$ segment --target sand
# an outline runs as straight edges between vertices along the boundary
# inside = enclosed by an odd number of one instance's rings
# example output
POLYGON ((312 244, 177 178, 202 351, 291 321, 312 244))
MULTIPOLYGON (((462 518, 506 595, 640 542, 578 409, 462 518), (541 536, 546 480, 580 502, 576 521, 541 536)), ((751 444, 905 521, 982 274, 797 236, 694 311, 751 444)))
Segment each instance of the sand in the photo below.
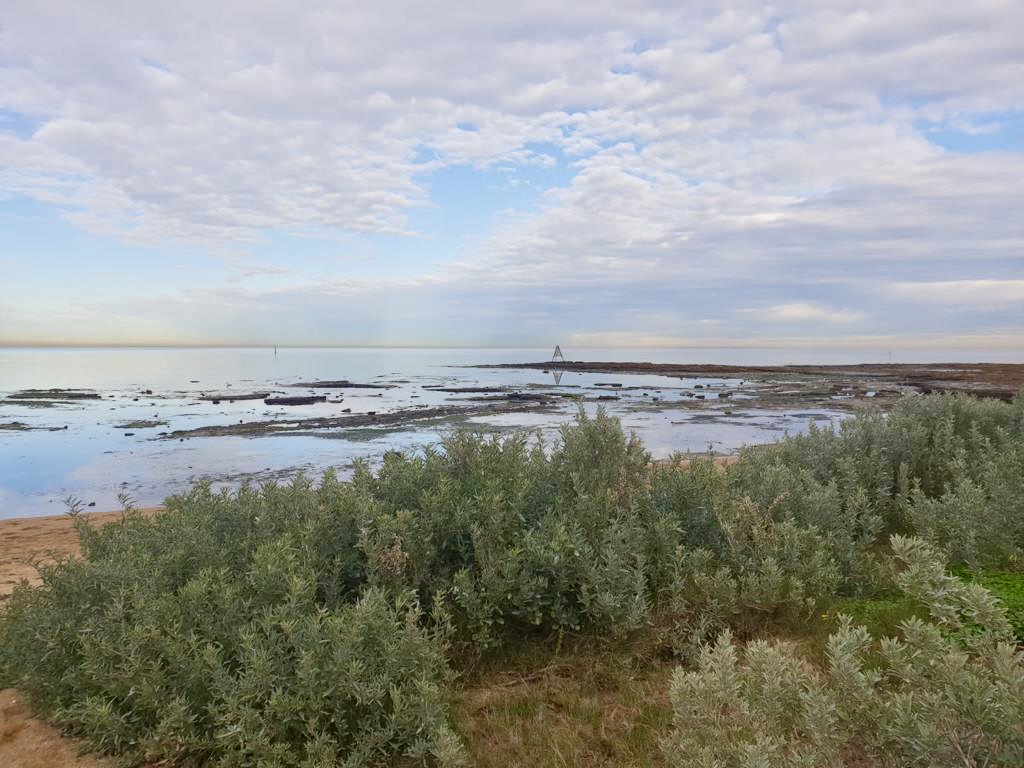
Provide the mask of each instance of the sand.
MULTIPOLYGON (((0 600, 8 599, 15 585, 24 580, 34 584, 39 582, 33 565, 28 562, 30 558, 39 557, 50 560, 79 553, 78 540, 73 528, 71 518, 66 515, 9 519, 0 520, 0 600)), ((101 512, 89 514, 89 519, 96 525, 120 519, 120 512, 101 512)))
POLYGON ((30 716, 19 694, 13 689, 0 690, 0 764, 6 768, 113 768, 114 762, 83 754, 77 741, 63 736, 53 728, 30 716))
MULTIPOLYGON (((12 689, 0 690, 0 767, 9 768, 113 768, 114 762, 82 754, 79 742, 63 736, 55 729, 39 720, 32 718, 19 693, 12 689)), ((14 587, 23 580, 38 584, 38 578, 28 559, 34 557, 51 558, 78 554, 78 541, 68 515, 0 520, 0 601, 8 599, 14 587)), ((120 512, 91 513, 88 518, 96 525, 120 519, 120 512)))

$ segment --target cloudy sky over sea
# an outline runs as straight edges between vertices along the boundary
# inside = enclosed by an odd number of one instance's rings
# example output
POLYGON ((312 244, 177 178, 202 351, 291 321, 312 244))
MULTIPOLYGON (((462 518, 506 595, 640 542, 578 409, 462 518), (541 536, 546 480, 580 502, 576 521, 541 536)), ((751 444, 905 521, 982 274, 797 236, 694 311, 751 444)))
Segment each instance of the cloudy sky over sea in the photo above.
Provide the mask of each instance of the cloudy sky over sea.
POLYGON ((891 344, 1000 349, 1024 346, 1024 4, 1020 0, 728 3, 674 2, 401 2, 319 3, 5 0, 0 12, 0 343, 548 345, 824 345, 871 349, 891 344))

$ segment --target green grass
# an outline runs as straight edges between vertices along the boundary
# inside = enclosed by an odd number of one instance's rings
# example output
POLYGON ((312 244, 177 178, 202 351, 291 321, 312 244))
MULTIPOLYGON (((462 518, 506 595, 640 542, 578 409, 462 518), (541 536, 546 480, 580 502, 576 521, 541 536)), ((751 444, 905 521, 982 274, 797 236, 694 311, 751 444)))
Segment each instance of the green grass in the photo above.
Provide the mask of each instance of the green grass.
MULTIPOLYGON (((927 609, 917 601, 905 596, 893 596, 867 599, 863 598, 841 598, 836 601, 827 615, 829 619, 835 619, 840 615, 850 616, 856 624, 865 626, 874 638, 899 635, 899 625, 912 617, 924 619, 928 616, 927 609)), ((835 627, 834 621, 830 621, 827 626, 835 627)))
POLYGON ((1002 572, 988 571, 968 575, 969 580, 980 584, 990 591, 1000 600, 1007 612, 1007 617, 1018 640, 1024 642, 1024 573, 1016 572, 1002 572))

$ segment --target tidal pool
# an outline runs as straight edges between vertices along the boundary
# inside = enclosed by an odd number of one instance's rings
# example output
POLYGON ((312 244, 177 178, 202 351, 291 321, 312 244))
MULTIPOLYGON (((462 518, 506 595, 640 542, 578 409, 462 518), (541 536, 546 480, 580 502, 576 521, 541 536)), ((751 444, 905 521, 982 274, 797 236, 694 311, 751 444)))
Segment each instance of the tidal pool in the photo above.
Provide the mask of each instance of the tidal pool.
MULTIPOLYGON (((824 408, 760 408, 757 391, 741 380, 717 378, 685 379, 652 375, 619 375, 468 367, 478 364, 545 359, 542 350, 410 350, 290 349, 277 351, 258 349, 105 349, 101 350, 0 350, 0 428, 0 472, 0 518, 61 513, 65 498, 74 497, 98 510, 117 509, 117 494, 126 492, 138 505, 152 505, 202 479, 221 487, 336 468, 344 476, 358 458, 374 462, 389 450, 419 450, 453 429, 468 428, 482 431, 535 430, 549 442, 581 406, 592 414, 600 405, 639 435, 656 459, 677 451, 725 453, 806 430, 809 423, 835 423, 849 412, 824 408), (240 423, 296 428, 288 434, 194 436, 194 429, 227 428, 240 423), (233 399, 247 393, 286 395, 318 394, 327 400, 300 406, 267 406, 262 399, 233 399), (99 399, 61 400, 59 394, 28 399, 18 393, 31 390, 71 389, 98 393, 99 399), (393 421, 383 425, 307 427, 310 419, 344 424, 370 412, 393 421), (317 381, 345 381, 382 388, 315 388, 290 386, 317 381), (527 397, 510 413, 502 400, 514 392, 527 397), (499 389, 495 392, 446 392, 442 389, 499 389), (421 419, 420 414, 440 412, 442 416, 421 419)), ((587 350, 593 359, 622 359, 622 352, 587 350)))

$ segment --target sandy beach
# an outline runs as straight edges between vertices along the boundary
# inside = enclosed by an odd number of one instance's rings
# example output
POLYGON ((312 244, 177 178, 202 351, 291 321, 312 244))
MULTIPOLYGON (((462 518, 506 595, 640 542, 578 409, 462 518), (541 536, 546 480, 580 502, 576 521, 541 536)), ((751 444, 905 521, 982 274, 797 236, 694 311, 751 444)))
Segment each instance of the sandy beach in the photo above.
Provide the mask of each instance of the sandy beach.
MULTIPOLYGON (((38 584, 38 577, 29 559, 40 556, 52 558, 78 554, 78 540, 73 528, 71 518, 66 515, 40 517, 5 519, 0 521, 0 600, 7 599, 17 584, 24 580, 38 584)), ((103 523, 118 519, 120 512, 92 513, 90 519, 97 523, 103 523)))
MULTIPOLYGON (((69 515, 35 517, 0 519, 0 601, 6 600, 17 584, 26 579, 30 583, 38 583, 37 574, 30 562, 32 558, 56 558, 77 554, 79 550, 78 541, 69 515)), ((96 512, 86 515, 91 522, 98 525, 120 519, 121 512, 96 512)), ((148 509, 142 511, 151 512, 155 510, 148 509)))
MULTIPOLYGON (((0 765, 12 768, 99 768, 113 763, 79 753, 78 745, 41 721, 31 717, 19 693, 13 689, 0 690, 0 765)), ((78 541, 69 516, 54 516, 0 520, 0 601, 8 599, 14 587, 23 580, 33 583, 39 582, 35 571, 28 561, 34 557, 58 557, 78 554, 78 541)), ((98 512, 88 515, 94 524, 103 524, 120 518, 120 512, 98 512)))

